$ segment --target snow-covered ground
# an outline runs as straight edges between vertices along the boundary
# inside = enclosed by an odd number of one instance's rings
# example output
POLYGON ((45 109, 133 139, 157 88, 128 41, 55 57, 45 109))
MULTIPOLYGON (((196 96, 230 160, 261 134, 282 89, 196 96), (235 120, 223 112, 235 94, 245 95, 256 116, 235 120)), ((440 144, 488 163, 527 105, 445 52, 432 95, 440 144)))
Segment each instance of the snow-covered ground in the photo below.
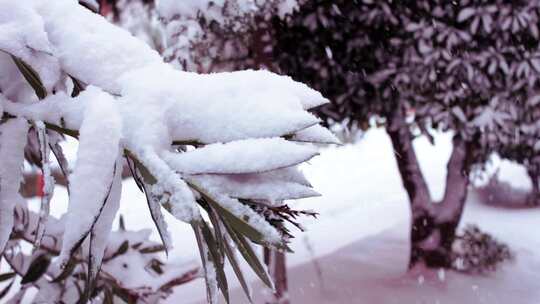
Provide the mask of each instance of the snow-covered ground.
MULTIPOLYGON (((309 231, 299 234, 291 246, 296 253, 288 255, 290 294, 293 303, 388 303, 413 304, 494 303, 535 304, 540 302, 540 236, 534 229, 540 219, 540 210, 515 210, 497 209, 478 203, 481 198, 473 192, 469 198, 462 224, 475 223, 501 240, 509 244, 517 256, 515 262, 504 265, 498 272, 485 276, 467 276, 453 272, 424 274, 407 274, 409 210, 406 195, 402 187, 393 156, 390 141, 383 130, 370 130, 358 144, 326 149, 304 169, 314 186, 324 196, 296 202, 294 207, 318 210, 320 216, 318 220, 307 219, 303 223, 309 231)), ((451 137, 448 133, 436 137, 436 145, 432 146, 422 137, 415 142, 423 170, 427 177, 432 195, 436 198, 442 197, 444 186, 445 164, 450 154, 451 137)), ((170 299, 170 303, 204 303, 204 288, 201 280, 180 287, 170 299)), ((531 186, 523 170, 507 162, 500 163, 500 177, 518 188, 526 189, 531 186)), ((263 303, 269 292, 252 275, 255 303, 263 303)), ((238 286, 232 293, 232 303, 248 303, 238 286)), ((191 250, 188 244, 182 246, 185 252, 191 250)), ((231 274, 232 286, 238 285, 231 274)))
MULTIPOLYGON (((536 304, 540 302, 540 235, 536 230, 540 217, 540 210, 498 209, 478 203, 481 198, 473 192, 469 198, 462 224, 475 223, 509 245, 517 255, 515 262, 504 265, 498 272, 485 276, 467 276, 451 272, 424 274, 405 274, 408 255, 408 239, 409 212, 406 194, 402 188, 389 139, 382 129, 368 131, 357 144, 326 148, 303 169, 315 188, 323 196, 294 202, 294 208, 315 210, 321 214, 318 219, 305 219, 301 222, 309 231, 298 233, 291 246, 296 253, 288 255, 290 295, 293 303, 389 303, 412 304, 495 303, 536 304)), ((423 137, 414 142, 434 199, 442 197, 444 186, 445 164, 450 154, 451 137, 448 133, 436 136, 436 145, 432 146, 423 137)), ((129 229, 147 228, 152 226, 144 198, 132 181, 125 181, 120 211, 124 216, 129 229)), ((170 256, 171 261, 178 264, 198 263, 199 259, 195 240, 190 227, 166 215, 175 248, 170 256)), ((167 303, 205 303, 205 289, 203 279, 178 287, 167 303)), ((500 165, 500 176, 514 187, 526 189, 531 187, 523 169, 503 161, 500 165)), ((245 272, 252 281, 256 303, 263 303, 268 293, 246 266, 245 272)), ((229 284, 233 290, 231 303, 247 303, 233 273, 228 270, 229 284)), ((55 193, 54 213, 60 213, 65 209, 66 195, 61 190, 55 193)))

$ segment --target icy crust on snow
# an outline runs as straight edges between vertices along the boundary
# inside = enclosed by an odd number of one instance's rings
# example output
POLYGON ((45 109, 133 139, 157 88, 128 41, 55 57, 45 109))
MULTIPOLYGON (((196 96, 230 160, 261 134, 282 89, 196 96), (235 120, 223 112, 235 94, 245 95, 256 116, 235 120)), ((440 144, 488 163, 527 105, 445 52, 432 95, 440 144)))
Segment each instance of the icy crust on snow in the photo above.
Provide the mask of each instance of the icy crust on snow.
POLYGON ((84 116, 79 133, 79 146, 75 168, 70 178, 71 191, 66 223, 66 227, 71 227, 64 232, 63 243, 60 261, 66 261, 70 255, 70 251, 77 242, 86 235, 99 215, 107 197, 114 194, 112 188, 114 173, 117 169, 121 172, 122 168, 115 168, 115 163, 118 156, 121 132, 121 119, 117 113, 114 99, 105 92, 96 96, 87 106, 84 112, 84 116))
POLYGON ((24 160, 24 148, 26 143, 28 128, 28 123, 23 119, 11 119, 0 125, 0 251, 2 253, 12 231, 14 219, 13 213, 16 203, 22 200, 19 191, 20 184, 22 180, 22 168, 24 160))
POLYGON ((311 146, 306 146, 293 143, 281 138, 257 138, 231 142, 211 144, 189 152, 179 153, 164 152, 163 157, 168 164, 175 170, 184 174, 235 174, 263 172, 296 165, 310 159, 318 154, 317 149, 311 146))

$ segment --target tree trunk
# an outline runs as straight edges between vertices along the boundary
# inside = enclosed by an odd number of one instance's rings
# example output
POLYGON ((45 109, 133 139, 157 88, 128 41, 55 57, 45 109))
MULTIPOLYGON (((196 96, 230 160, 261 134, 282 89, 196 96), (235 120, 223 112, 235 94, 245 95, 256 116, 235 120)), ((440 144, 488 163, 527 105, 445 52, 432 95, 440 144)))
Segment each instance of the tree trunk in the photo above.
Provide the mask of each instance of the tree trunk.
POLYGON ((411 247, 409 263, 409 268, 422 264, 431 268, 449 268, 452 262, 451 257, 451 250, 455 237, 456 228, 460 220, 468 188, 470 165, 470 146, 457 136, 453 139, 454 147, 448 165, 445 195, 442 202, 438 204, 434 203, 430 196, 428 187, 422 172, 412 144, 413 137, 407 124, 404 109, 397 107, 390 117, 387 131, 391 139, 395 154, 398 167, 404 187, 409 197, 412 217, 411 223, 410 238, 411 247))
POLYGON ((453 150, 447 165, 446 189, 442 202, 434 205, 433 213, 424 232, 425 237, 412 244, 414 256, 411 257, 411 267, 420 262, 431 268, 450 268, 452 265, 452 245, 455 239, 456 229, 460 221, 467 195, 469 182, 469 174, 472 162, 471 155, 471 144, 464 141, 458 136, 455 136, 453 140, 453 150))
POLYGON ((527 171, 532 183, 532 187, 531 192, 527 200, 527 204, 530 205, 535 206, 540 204, 540 176, 537 171, 537 170, 532 169, 527 170, 527 171))
POLYGON ((290 304, 287 294, 287 282, 286 261, 286 257, 285 253, 275 250, 264 248, 264 258, 265 262, 268 267, 271 276, 275 286, 274 301, 269 303, 276 304, 290 304))

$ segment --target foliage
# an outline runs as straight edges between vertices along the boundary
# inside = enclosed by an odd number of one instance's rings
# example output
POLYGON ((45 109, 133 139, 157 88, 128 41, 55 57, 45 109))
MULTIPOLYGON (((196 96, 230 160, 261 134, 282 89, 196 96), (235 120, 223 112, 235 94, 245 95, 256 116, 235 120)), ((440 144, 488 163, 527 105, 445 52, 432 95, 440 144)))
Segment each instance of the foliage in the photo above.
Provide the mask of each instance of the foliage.
POLYGON ((504 156, 529 164, 537 148, 538 129, 537 82, 539 71, 538 46, 539 4, 535 1, 425 1, 314 1, 304 1, 299 10, 290 16, 288 22, 277 22, 275 54, 283 71, 296 79, 310 84, 330 98, 332 103, 322 108, 320 113, 329 119, 367 127, 371 117, 387 117, 397 103, 414 111, 414 122, 424 134, 429 128, 452 130, 467 139, 478 143, 477 150, 480 163, 493 151, 500 151, 504 156))
MULTIPOLYGON (((37 165, 44 177, 43 196, 39 213, 32 220, 26 241, 34 243, 34 265, 23 264, 17 273, 25 273, 24 282, 40 289, 38 294, 50 301, 67 298, 67 302, 85 302, 96 297, 106 302, 114 295, 123 297, 107 275, 107 264, 135 251, 133 258, 152 257, 154 250, 109 233, 118 208, 125 165, 144 196, 162 243, 158 248, 167 252, 171 244, 162 209, 192 226, 199 247, 209 302, 216 303, 218 289, 228 302, 228 286, 224 270, 225 261, 230 262, 249 299, 246 281, 235 254, 234 247, 258 276, 271 287, 268 275, 251 244, 287 251, 290 232, 280 223, 287 221, 294 223, 297 216, 312 213, 290 210, 284 201, 317 195, 297 166, 316 155, 316 149, 299 142, 336 143, 336 139, 306 110, 327 102, 319 93, 289 79, 268 73, 249 71, 205 76, 174 70, 146 45, 88 10, 68 0, 61 0, 45 4, 39 0, 20 3, 0 0, 0 5, 14 14, 0 16, 0 34, 26 38, 0 41, 2 73, 0 79, 0 178, 1 204, 0 247, 6 259, 23 257, 17 243, 23 239, 11 233, 18 223, 12 219, 12 211, 27 205, 18 193, 27 136, 31 124, 34 150, 26 153, 27 159, 37 165), (51 153, 56 158, 67 183, 70 200, 67 214, 57 226, 49 215, 49 204, 54 193, 54 181, 50 159, 51 153), (72 171, 57 142, 65 135, 79 140, 78 159, 72 171), (49 266, 50 255, 58 255, 49 266), (117 241, 111 249, 107 240, 117 241), (277 103, 269 107, 269 99, 277 103), (50 241, 55 245, 46 250, 50 241)), ((160 298, 182 279, 136 293, 138 297, 160 298)), ((152 272, 163 272, 164 263, 157 259, 146 260, 152 272)))
POLYGON ((504 262, 513 259, 513 255, 508 246, 498 241, 489 234, 482 231, 475 225, 468 225, 464 230, 462 234, 457 237, 453 247, 453 266, 457 271, 474 274, 483 274, 494 271, 504 262))

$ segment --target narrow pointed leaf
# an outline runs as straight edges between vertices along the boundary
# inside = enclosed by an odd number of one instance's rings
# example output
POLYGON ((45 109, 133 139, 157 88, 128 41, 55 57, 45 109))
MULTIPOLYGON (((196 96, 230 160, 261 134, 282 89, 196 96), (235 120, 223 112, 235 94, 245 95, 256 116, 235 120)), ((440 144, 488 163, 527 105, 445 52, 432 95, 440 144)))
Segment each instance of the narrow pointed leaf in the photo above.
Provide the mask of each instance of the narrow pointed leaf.
POLYGON ((208 269, 209 265, 207 265, 206 255, 205 244, 201 229, 199 228, 200 224, 193 222, 191 225, 195 235, 202 263, 205 273, 205 282, 207 294, 207 299, 210 304, 214 304, 213 301, 215 298, 214 288, 210 285, 211 283, 207 274, 209 270, 208 269))
POLYGON ((215 211, 223 218, 227 220, 234 229, 240 232, 245 235, 253 241, 257 243, 263 243, 264 238, 263 234, 242 219, 241 219, 225 208, 211 195, 196 184, 188 180, 188 184, 194 189, 199 192, 215 211))
POLYGON ((253 250, 251 246, 245 239, 243 236, 233 230, 225 220, 224 225, 229 235, 235 244, 237 248, 248 264, 262 281, 265 284, 270 288, 273 289, 273 285, 271 280, 267 272, 264 268, 258 257, 253 250))
POLYGON ((2 282, 10 279, 12 278, 17 274, 14 272, 7 272, 9 273, 0 274, 0 282, 2 282))
POLYGON ((201 225, 200 223, 203 238, 204 238, 206 243, 209 250, 210 256, 215 267, 217 276, 216 278, 219 286, 227 303, 229 303, 229 297, 228 286, 226 276, 224 270, 223 258, 221 255, 217 246, 217 242, 213 235, 211 230, 208 225, 205 221, 201 221, 201 225))
POLYGON ((241 268, 239 264, 235 253, 228 243, 229 242, 225 239, 223 243, 224 247, 225 253, 239 281, 244 292, 250 303, 253 303, 251 296, 251 292, 248 284, 245 278, 241 268))
POLYGON ((47 96, 47 92, 38 74, 32 67, 16 56, 12 56, 13 61, 23 76, 34 90, 39 99, 43 99, 47 96))
POLYGON ((48 254, 44 253, 36 257, 31 263, 27 271, 21 280, 21 284, 31 283, 36 281, 45 273, 48 268, 50 264, 51 260, 48 254))

